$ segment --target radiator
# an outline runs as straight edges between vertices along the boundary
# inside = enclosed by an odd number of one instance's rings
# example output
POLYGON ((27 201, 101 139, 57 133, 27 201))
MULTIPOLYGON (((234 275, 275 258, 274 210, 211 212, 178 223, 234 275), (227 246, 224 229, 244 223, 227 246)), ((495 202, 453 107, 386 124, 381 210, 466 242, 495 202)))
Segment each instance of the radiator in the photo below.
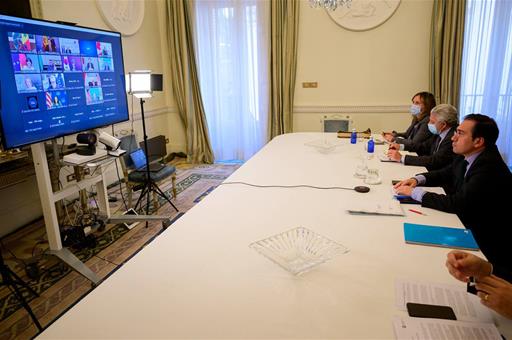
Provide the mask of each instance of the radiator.
POLYGON ((350 131, 352 124, 351 116, 347 115, 329 114, 331 115, 324 115, 321 121, 323 132, 331 132, 346 131, 350 131))

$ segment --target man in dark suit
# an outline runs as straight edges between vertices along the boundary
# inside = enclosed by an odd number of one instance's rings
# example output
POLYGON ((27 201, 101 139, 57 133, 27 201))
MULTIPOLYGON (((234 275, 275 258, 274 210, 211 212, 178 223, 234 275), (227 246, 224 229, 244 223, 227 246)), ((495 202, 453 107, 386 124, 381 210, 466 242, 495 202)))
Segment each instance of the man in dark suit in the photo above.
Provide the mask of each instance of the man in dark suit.
POLYGON ((495 144, 498 137, 499 131, 495 121, 487 116, 479 114, 471 114, 466 116, 457 129, 452 139, 453 151, 458 155, 450 165, 442 169, 428 172, 400 182, 395 187, 396 192, 401 195, 410 195, 414 199, 420 201, 422 206, 456 214, 465 226, 472 231, 481 250, 489 261, 508 270, 512 269, 512 264, 509 260, 510 236, 510 206, 507 202, 512 191, 512 175, 502 158, 495 144), (430 186, 442 186, 449 189, 446 195, 427 192, 417 185, 430 186))
POLYGON ((407 145, 394 143, 389 146, 388 157, 392 160, 403 163, 404 165, 421 166, 426 167, 429 171, 443 168, 451 163, 455 156, 452 147, 452 143, 451 139, 458 124, 458 112, 454 106, 447 104, 441 104, 434 107, 431 112, 428 127, 434 138, 428 139, 418 144, 407 145), (419 156, 403 155, 397 150, 403 150, 416 152, 419 156))

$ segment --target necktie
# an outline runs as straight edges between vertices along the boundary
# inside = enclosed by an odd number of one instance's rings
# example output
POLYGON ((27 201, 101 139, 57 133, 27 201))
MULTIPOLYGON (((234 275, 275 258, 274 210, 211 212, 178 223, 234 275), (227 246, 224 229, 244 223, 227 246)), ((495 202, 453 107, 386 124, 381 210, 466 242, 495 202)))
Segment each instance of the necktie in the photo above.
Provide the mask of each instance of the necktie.
POLYGON ((464 179, 468 163, 466 160, 463 160, 461 165, 460 166, 459 172, 455 180, 455 189, 456 191, 460 190, 464 182, 464 179))
POLYGON ((435 147, 434 152, 437 152, 439 148, 441 141, 441 137, 438 135, 437 134, 435 141, 435 147))
POLYGON ((468 164, 469 164, 467 160, 464 160, 462 163, 462 167, 461 172, 462 176, 460 177, 463 179, 465 177, 468 164))

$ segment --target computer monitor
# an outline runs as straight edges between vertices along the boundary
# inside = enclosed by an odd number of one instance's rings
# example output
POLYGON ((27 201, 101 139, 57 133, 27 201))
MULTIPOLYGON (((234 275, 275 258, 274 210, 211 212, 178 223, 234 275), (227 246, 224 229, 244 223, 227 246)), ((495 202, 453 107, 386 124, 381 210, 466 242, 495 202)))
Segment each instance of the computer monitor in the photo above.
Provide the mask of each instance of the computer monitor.
POLYGON ((4 148, 9 149, 128 120, 129 116, 125 86, 123 55, 120 33, 84 27, 67 25, 45 21, 0 15, 0 107, 1 137, 4 148))

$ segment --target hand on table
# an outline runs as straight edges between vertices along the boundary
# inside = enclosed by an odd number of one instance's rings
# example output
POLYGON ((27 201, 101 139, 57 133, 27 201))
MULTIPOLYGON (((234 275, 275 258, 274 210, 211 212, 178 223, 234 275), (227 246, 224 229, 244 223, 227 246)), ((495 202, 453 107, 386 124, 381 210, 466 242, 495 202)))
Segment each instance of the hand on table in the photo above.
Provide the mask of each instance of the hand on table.
POLYGON ((393 186, 394 189, 396 194, 400 195, 411 196, 413 189, 417 186, 418 182, 415 178, 408 178, 410 179, 403 180, 393 186))
POLYGON ((389 132, 382 132, 382 135, 386 141, 391 142, 393 142, 395 138, 393 134, 389 132))
POLYGON ((401 161, 402 154, 401 156, 400 152, 395 149, 389 149, 387 153, 388 158, 394 161, 399 162, 401 161))
POLYGON ((401 181, 394 185, 393 188, 396 190, 404 186, 411 187, 413 188, 417 186, 418 183, 416 179, 414 178, 410 178, 401 181))
POLYGON ((494 275, 479 278, 476 284, 476 288, 478 291, 478 295, 481 299, 481 303, 497 312, 501 315, 509 319, 512 319, 512 284, 494 275))

